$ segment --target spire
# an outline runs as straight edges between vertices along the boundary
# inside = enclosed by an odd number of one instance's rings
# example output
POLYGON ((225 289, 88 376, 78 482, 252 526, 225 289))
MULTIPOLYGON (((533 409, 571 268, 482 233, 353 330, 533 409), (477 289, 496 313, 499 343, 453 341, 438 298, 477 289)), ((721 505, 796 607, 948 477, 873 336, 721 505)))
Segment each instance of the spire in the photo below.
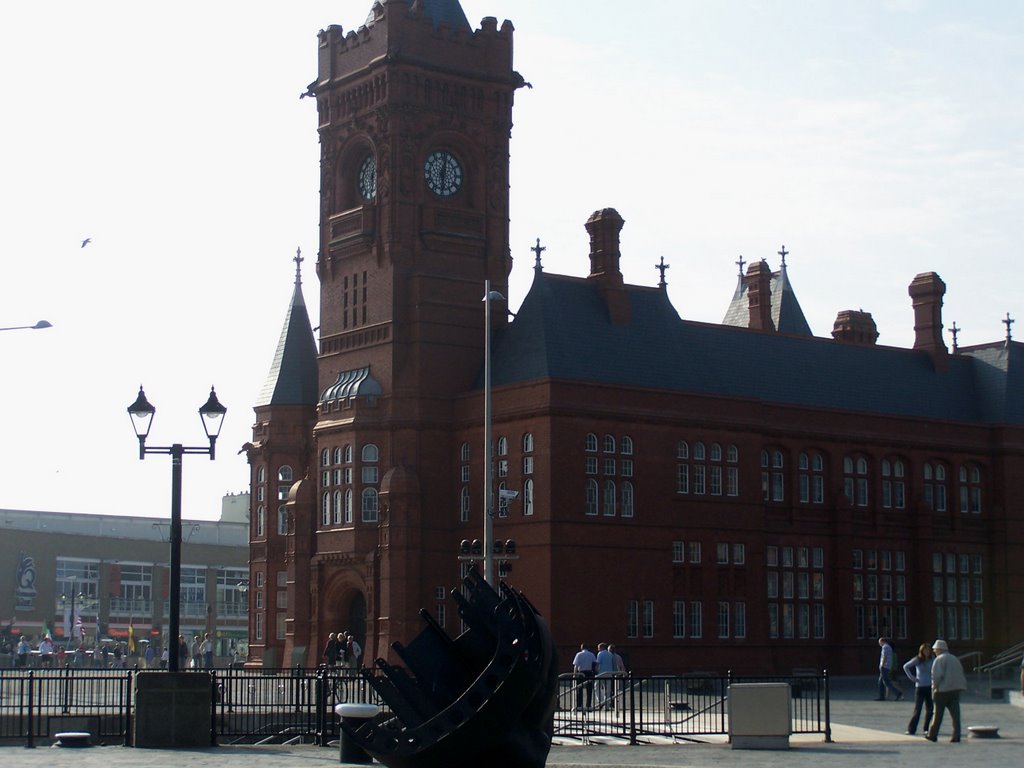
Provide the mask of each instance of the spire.
MULTIPOLYGON (((439 27, 443 23, 455 29, 473 30, 458 0, 404 0, 413 13, 422 14, 431 19, 435 28, 439 27)), ((378 0, 371 11, 366 22, 368 26, 378 19, 377 7, 380 1, 378 0)))
POLYGON ((297 405, 315 405, 318 401, 318 351, 301 288, 301 252, 298 248, 293 260, 296 264, 296 274, 292 298, 288 308, 273 361, 262 391, 257 399, 256 406, 297 405))
POLYGON ((541 255, 547 248, 541 245, 538 237, 535 246, 531 249, 535 254, 535 262, 534 268, 537 273, 542 271, 541 255))

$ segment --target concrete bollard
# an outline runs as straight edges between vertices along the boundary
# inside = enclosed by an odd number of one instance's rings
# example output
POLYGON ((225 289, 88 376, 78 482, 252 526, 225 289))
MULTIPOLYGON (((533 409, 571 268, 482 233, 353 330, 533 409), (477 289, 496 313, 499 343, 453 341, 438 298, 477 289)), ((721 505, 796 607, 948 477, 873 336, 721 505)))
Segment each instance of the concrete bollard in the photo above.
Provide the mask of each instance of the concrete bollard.
MULTIPOLYGON (((345 703, 336 705, 335 712, 342 720, 346 724, 353 728, 358 728, 363 722, 376 716, 380 711, 380 707, 376 705, 363 703, 345 703)), ((372 763, 372 757, 367 753, 342 729, 340 735, 340 763, 368 764, 372 763)))

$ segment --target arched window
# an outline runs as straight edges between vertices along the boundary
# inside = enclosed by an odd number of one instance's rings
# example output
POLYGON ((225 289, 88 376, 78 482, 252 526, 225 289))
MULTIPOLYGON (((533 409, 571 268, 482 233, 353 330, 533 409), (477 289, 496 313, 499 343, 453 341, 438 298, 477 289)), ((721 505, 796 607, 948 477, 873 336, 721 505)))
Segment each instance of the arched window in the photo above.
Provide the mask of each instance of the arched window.
POLYGON ((281 506, 278 511, 278 535, 287 535, 288 520, 287 515, 287 507, 281 506))
POLYGON ((532 433, 528 432, 523 435, 522 445, 522 449, 523 453, 529 453, 533 452, 534 448, 534 441, 532 433))
POLYGON ((844 493, 850 504, 865 508, 868 504, 868 467, 867 460, 863 457, 854 457, 846 456, 844 460, 844 493))
POLYGON ((504 456, 508 454, 508 441, 506 436, 500 436, 497 442, 497 455, 504 456))
POLYGON ((905 509, 905 464, 901 458, 886 459, 882 460, 880 468, 882 479, 882 503, 884 508, 891 509, 905 509))
POLYGON ((464 442, 461 447, 460 452, 460 461, 465 463, 470 461, 470 446, 468 442, 464 442))
POLYGON ((634 515, 634 492, 632 483, 627 481, 623 481, 621 491, 622 498, 621 515, 624 518, 632 518, 634 515))
POLYGON ((597 480, 591 478, 586 481, 585 510, 585 515, 598 515, 598 497, 599 493, 597 480))
POLYGON ((923 469, 925 502, 936 512, 947 512, 947 473, 945 465, 941 463, 926 463, 923 469))
POLYGON ((256 478, 258 483, 265 483, 266 470, 265 466, 260 465, 257 469, 256 478))
POLYGON ((606 516, 615 516, 616 512, 616 485, 613 480, 607 479, 604 484, 603 514, 606 516))
POLYGON ((362 493, 362 521, 368 523, 373 523, 377 522, 378 516, 378 496, 376 488, 365 488, 362 493))
POLYGON ((345 490, 344 499, 344 508, 343 523, 350 526, 353 522, 353 490, 350 488, 345 490))
POLYGON ((585 438, 585 452, 597 452, 597 439, 596 435, 592 433, 588 433, 585 438))
POLYGON ((468 486, 464 486, 461 490, 460 503, 460 522, 468 522, 470 518, 471 508, 471 501, 470 490, 468 486))
POLYGON ((322 495, 321 502, 321 526, 326 527, 330 525, 331 521, 331 505, 330 503, 331 495, 329 491, 325 491, 322 495))
POLYGON ((261 538, 265 536, 265 509, 263 505, 260 505, 257 510, 256 519, 256 537, 261 538))
POLYGON ((278 475, 278 480, 284 482, 291 482, 293 479, 293 471, 291 467, 287 465, 283 465, 279 468, 278 475))
POLYGON ((689 456, 689 447, 686 441, 679 441, 677 444, 677 459, 679 463, 677 465, 677 493, 686 494, 690 494, 690 466, 688 462, 689 456))
POLYGON ((709 454, 711 464, 708 469, 709 489, 710 495, 717 496, 722 495, 723 489, 723 469, 720 463, 722 459, 722 451, 721 446, 717 443, 711 443, 709 454))
POLYGON ((344 494, 339 490, 335 490, 333 493, 333 524, 341 524, 343 519, 343 502, 344 494))
POLYGON ((634 449, 634 444, 632 438, 628 436, 623 436, 621 440, 621 453, 624 455, 633 455, 634 449))
POLYGON ((603 439, 603 453, 615 453, 616 449, 616 441, 613 435, 606 434, 603 439))
POLYGON ((762 482, 762 495, 764 501, 781 502, 785 500, 785 461, 783 451, 776 449, 762 449, 761 454, 762 482))
POLYGON ((361 457, 363 464, 361 472, 361 479, 363 484, 374 484, 378 482, 379 473, 376 465, 379 454, 377 446, 371 443, 363 446, 361 453, 361 457))
POLYGON ((523 512, 524 516, 532 516, 534 511, 533 500, 533 479, 528 479, 524 482, 523 493, 523 512))
POLYGON ((960 509, 961 513, 981 514, 982 504, 981 473, 979 466, 972 464, 961 465, 959 472, 960 498, 960 509))
POLYGON ((700 461, 704 461, 706 458, 706 451, 703 442, 695 442, 693 448, 693 456, 694 460, 700 461))
POLYGON ((333 451, 333 463, 337 465, 343 463, 343 452, 341 447, 335 447, 333 451))
POLYGON ((727 462, 730 466, 726 467, 726 495, 734 497, 739 495, 738 466, 732 466, 738 463, 738 450, 735 445, 729 445, 726 452, 726 458, 727 462))
POLYGON ((324 448, 321 452, 321 466, 325 467, 330 465, 330 452, 328 448, 324 448))
POLYGON ((799 502, 805 504, 824 504, 824 488, 823 461, 821 455, 816 452, 800 452, 798 459, 799 485, 799 502))
POLYGON ((717 443, 712 443, 710 450, 710 461, 722 461, 722 451, 721 446, 717 443))
POLYGON ((346 444, 343 449, 343 460, 345 464, 351 464, 353 460, 353 454, 352 445, 346 444))

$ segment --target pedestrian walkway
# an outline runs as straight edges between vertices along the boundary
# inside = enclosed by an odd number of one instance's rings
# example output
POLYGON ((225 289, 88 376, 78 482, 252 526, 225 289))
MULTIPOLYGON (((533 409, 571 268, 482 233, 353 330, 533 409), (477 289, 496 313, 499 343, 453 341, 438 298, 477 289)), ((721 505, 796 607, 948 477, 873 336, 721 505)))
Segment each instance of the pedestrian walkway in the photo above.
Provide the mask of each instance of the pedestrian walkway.
MULTIPOLYGON (((594 768, 601 766, 716 768, 731 766, 758 768, 818 768, 825 759, 831 768, 861 768, 870 761, 903 768, 933 768, 937 760, 996 768, 1018 768, 1024 761, 1024 707, 989 699, 987 691, 970 690, 962 701, 964 729, 972 725, 998 725, 1001 738, 988 740, 966 738, 959 744, 948 744, 951 724, 947 718, 937 744, 903 733, 913 708, 908 696, 900 702, 876 702, 873 678, 845 678, 832 680, 832 743, 825 743, 820 735, 792 736, 789 751, 732 750, 724 737, 701 737, 697 740, 649 742, 635 747, 615 740, 585 745, 557 742, 546 764, 553 767, 594 768)), ((0 746, 0 759, 15 758, 19 768, 51 768, 55 762, 73 762, 76 768, 207 768, 314 768, 339 765, 339 749, 308 746, 220 747, 198 750, 150 750, 110 746, 54 752, 54 748, 29 749, 0 746)))

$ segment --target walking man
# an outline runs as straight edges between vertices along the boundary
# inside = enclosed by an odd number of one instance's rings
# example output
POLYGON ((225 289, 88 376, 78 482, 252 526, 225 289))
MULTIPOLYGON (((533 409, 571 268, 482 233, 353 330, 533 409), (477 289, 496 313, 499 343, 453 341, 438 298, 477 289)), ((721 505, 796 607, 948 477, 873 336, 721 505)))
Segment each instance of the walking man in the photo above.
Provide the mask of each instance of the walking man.
POLYGON ((881 650, 879 660, 878 694, 877 701, 884 701, 886 698, 887 690, 897 702, 902 699, 903 695, 902 691, 897 688, 891 679, 891 670, 893 662, 893 651, 891 646, 885 637, 881 637, 877 640, 881 650))
POLYGON ((945 709, 949 709, 953 725, 951 744, 961 741, 960 693, 967 688, 965 675, 960 660, 949 651, 946 641, 937 638, 932 648, 936 656, 931 669, 933 698, 935 710, 935 717, 926 738, 933 742, 937 741, 938 733, 941 726, 945 709))
POLYGON ((575 656, 573 662, 573 670, 575 674, 576 690, 576 709, 583 708, 583 698, 585 690, 586 702, 586 708, 590 709, 592 705, 593 687, 593 682, 597 662, 594 653, 587 648, 586 644, 581 644, 580 650, 575 656))

